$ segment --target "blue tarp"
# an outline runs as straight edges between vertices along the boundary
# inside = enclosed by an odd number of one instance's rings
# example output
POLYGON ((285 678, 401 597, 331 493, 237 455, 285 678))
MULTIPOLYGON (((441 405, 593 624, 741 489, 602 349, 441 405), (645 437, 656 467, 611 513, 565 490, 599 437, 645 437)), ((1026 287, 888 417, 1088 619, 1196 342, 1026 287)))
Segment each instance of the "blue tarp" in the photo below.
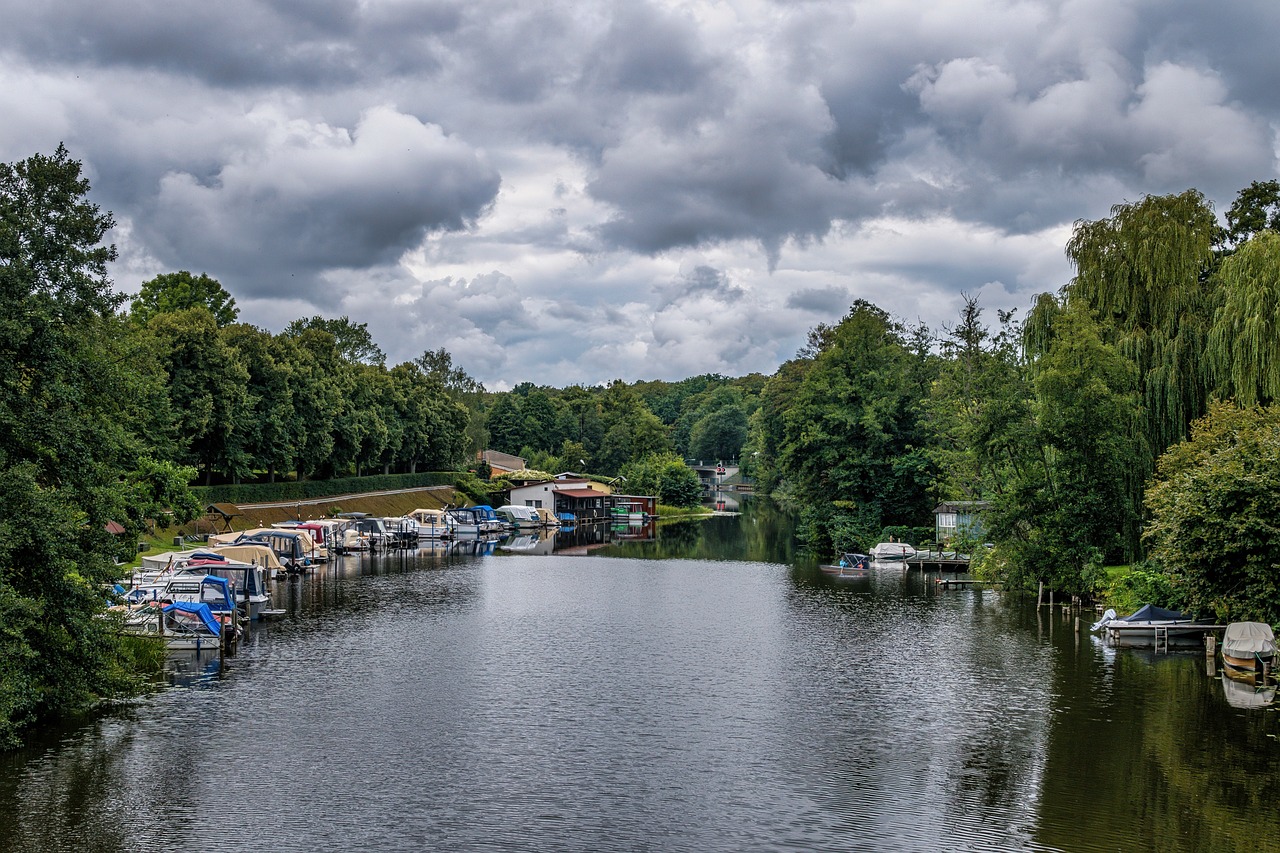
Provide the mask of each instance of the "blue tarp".
POLYGON ((1127 622, 1151 622, 1174 621, 1188 621, 1192 618, 1186 614, 1161 608, 1147 603, 1137 611, 1116 621, 1127 622))
POLYGON ((180 612, 197 615, 205 627, 213 636, 221 636, 221 625, 215 617, 207 604, 179 601, 166 605, 163 609, 166 614, 176 610, 180 612))

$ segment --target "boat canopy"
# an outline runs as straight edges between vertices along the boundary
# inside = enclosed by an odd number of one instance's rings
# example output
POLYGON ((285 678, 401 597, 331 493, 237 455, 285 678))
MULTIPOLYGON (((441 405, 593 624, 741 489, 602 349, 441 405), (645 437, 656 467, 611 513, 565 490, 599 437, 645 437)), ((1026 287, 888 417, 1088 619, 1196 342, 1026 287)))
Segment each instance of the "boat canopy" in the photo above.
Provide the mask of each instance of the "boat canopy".
POLYGON ((209 632, 216 636, 221 636, 221 625, 214 616, 210 608, 206 603, 200 602, 175 601, 162 608, 166 614, 176 611, 183 613, 195 615, 209 632))
POLYGON ((1121 622, 1155 622, 1190 621, 1191 617, 1187 614, 1158 607, 1151 604, 1147 604, 1128 616, 1115 620, 1121 622))
POLYGON ((1233 657, 1244 657, 1259 654, 1274 653, 1276 649, 1274 634, 1270 625, 1256 622, 1237 622, 1229 624, 1225 630, 1222 643, 1223 651, 1233 657))

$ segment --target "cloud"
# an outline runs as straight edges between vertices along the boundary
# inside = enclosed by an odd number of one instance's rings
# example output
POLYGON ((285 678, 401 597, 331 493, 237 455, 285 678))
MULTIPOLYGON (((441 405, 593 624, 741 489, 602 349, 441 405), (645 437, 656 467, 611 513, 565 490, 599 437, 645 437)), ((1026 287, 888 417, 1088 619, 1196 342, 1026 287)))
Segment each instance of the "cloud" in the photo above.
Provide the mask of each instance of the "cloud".
POLYGON ((144 6, 133 0, 0 1, 0 160, 10 161, 66 143, 93 183, 95 201, 116 215, 120 289, 172 268, 209 272, 230 289, 248 320, 274 329, 314 312, 366 322, 393 362, 440 346, 494 388, 528 379, 553 384, 771 370, 795 352, 814 323, 838 321, 854 299, 869 299, 907 322, 950 323, 965 290, 991 308, 1018 308, 1070 278, 1062 247, 1075 220, 1103 217, 1116 202, 1197 187, 1224 209, 1239 188, 1277 175, 1280 87, 1272 42, 1280 7, 1269 4, 1133 3, 1092 0, 979 0, 959 5, 923 0, 812 0, 796 3, 468 0, 241 0, 144 6))
POLYGON ((161 178, 155 200, 134 219, 134 228, 154 243, 156 255, 167 264, 199 267, 236 280, 249 296, 276 292, 284 275, 301 275, 307 283, 318 273, 332 268, 355 268, 392 263, 433 231, 462 229, 472 225, 497 194, 500 178, 481 153, 439 129, 386 106, 369 109, 352 131, 268 114, 259 116, 263 148, 242 153, 207 180, 186 172, 172 172, 161 178))

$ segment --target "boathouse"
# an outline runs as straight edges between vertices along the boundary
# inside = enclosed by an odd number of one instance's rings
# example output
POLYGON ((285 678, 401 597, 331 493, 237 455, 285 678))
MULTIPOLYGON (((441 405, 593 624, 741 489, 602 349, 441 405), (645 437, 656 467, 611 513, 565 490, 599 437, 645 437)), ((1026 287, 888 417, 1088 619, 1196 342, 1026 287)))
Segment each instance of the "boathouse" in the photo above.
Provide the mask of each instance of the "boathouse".
POLYGON ((954 540, 958 537, 973 540, 979 540, 983 538, 985 530, 981 514, 990 506, 988 501, 944 501, 935 508, 935 526, 936 542, 943 543, 954 540))

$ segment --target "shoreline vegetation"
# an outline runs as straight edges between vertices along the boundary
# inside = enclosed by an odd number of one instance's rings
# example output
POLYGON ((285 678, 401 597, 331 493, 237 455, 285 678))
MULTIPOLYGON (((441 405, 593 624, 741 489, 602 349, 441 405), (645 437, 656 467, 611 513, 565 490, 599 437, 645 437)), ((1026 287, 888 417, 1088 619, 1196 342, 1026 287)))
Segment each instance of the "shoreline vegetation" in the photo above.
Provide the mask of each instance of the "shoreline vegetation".
POLYGON ((976 298, 965 295, 958 319, 939 331, 902 322, 866 300, 855 301, 840 321, 811 328, 806 344, 773 373, 553 387, 523 381, 508 391, 490 392, 439 348, 392 367, 364 324, 346 318, 300 317, 275 334, 242 319, 230 293, 208 274, 176 271, 124 286, 138 294, 129 300, 108 277, 114 219, 91 201, 81 166, 61 145, 55 152, 0 166, 0 309, 0 513, 0 748, 16 745, 27 728, 137 690, 144 663, 101 620, 105 595, 145 532, 191 525, 218 493, 237 504, 264 493, 294 495, 295 507, 346 479, 371 487, 395 477, 446 478, 475 504, 494 495, 480 450, 518 456, 539 472, 577 472, 611 483, 696 515, 704 486, 686 460, 713 461, 717 477, 740 478, 799 517, 801 542, 815 555, 858 551, 929 524, 940 501, 979 507, 976 524, 956 537, 987 544, 973 570, 1009 591, 1054 590, 1060 597, 1142 599, 1221 620, 1280 620, 1280 328, 1280 181, 1262 181, 1243 189, 1222 220, 1197 190, 1116 205, 1105 219, 1077 222, 1065 248, 1075 274, 1059 291, 1038 295, 1024 315, 1000 310, 990 326, 976 298))

